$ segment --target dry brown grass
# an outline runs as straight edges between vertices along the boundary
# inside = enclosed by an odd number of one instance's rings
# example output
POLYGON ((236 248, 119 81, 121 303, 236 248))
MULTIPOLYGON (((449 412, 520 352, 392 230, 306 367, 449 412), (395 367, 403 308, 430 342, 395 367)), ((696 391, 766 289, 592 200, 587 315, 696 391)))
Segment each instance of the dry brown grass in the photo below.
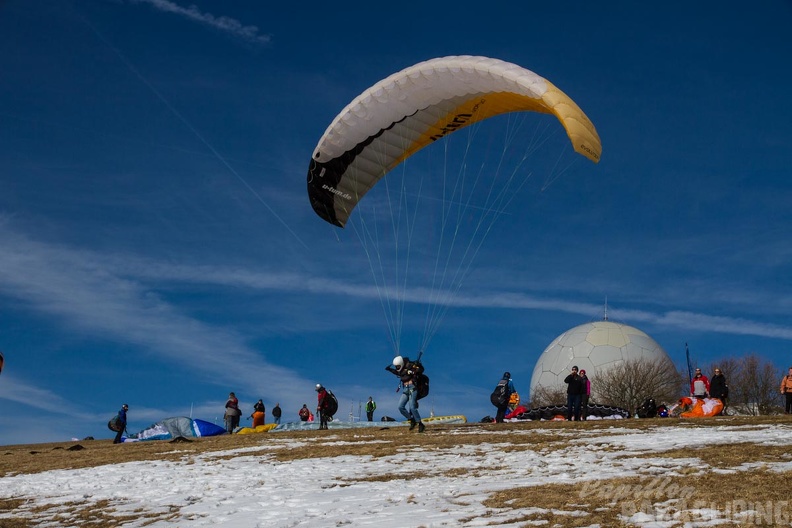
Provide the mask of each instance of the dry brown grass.
POLYGON ((12 474, 26 474, 58 469, 74 469, 135 461, 158 460, 180 460, 200 453, 258 445, 262 442, 260 435, 228 435, 224 436, 196 439, 190 442, 171 443, 167 441, 161 441, 115 444, 108 440, 101 440, 6 446, 0 446, 0 477, 12 474), (80 445, 83 449, 73 449, 80 445))
POLYGON ((425 435, 412 434, 404 428, 344 429, 324 431, 300 431, 243 435, 232 435, 195 439, 190 442, 172 443, 165 441, 113 444, 107 440, 0 446, 0 477, 17 473, 33 473, 55 469, 73 469, 133 461, 156 460, 182 460, 196 454, 246 447, 265 445, 268 437, 286 438, 306 442, 300 449, 275 451, 271 453, 279 461, 347 455, 389 456, 408 446, 424 449, 448 449, 456 446, 486 443, 509 443, 503 449, 514 451, 552 449, 569 441, 577 431, 588 434, 612 428, 643 430, 648 428, 687 425, 692 429, 717 425, 733 425, 741 428, 774 423, 792 424, 792 417, 776 416, 772 417, 722 417, 705 420, 680 420, 674 419, 568 422, 536 422, 493 424, 431 425, 425 435), (328 446, 323 440, 326 436, 347 444, 328 446), (487 432, 520 431, 519 435, 491 435, 487 432), (79 445, 85 449, 70 450, 79 445))
MULTIPOLYGON (((521 521, 528 523, 546 522, 548 526, 572 527, 598 525, 612 527, 629 527, 620 516, 638 511, 657 513, 655 504, 670 501, 670 512, 679 512, 678 521, 695 522, 696 516, 688 509, 711 508, 722 511, 731 504, 762 505, 783 503, 788 500, 788 481, 791 474, 757 470, 743 473, 721 474, 706 471, 692 475, 668 477, 639 477, 601 480, 594 483, 554 484, 516 488, 495 493, 483 504, 490 509, 515 509, 535 508, 534 513, 512 518, 512 522, 521 521), (583 511, 587 515, 577 515, 583 511)), ((749 518, 742 522, 737 519, 725 519, 717 526, 775 526, 775 521, 763 517, 749 518)))
MULTIPOLYGON (((261 447, 245 454, 264 455, 279 461, 344 456, 386 457, 410 450, 448 451, 463 446, 476 446, 483 452, 495 444, 499 450, 515 452, 516 456, 522 451, 550 452, 576 440, 614 428, 640 430, 686 424, 695 435, 695 429, 721 425, 748 428, 766 424, 792 424, 792 418, 782 417, 721 418, 685 421, 671 419, 576 422, 537 422, 496 424, 432 425, 423 436, 401 428, 357 429, 229 435, 176 443, 160 441, 113 445, 109 440, 6 446, 0 447, 0 476, 60 469, 73 469, 146 460, 194 461, 198 455, 219 459, 241 455, 222 453, 231 449, 261 447), (272 445, 274 439, 300 443, 298 448, 286 448, 282 442, 272 445), (84 449, 71 449, 78 444, 84 449)), ((776 473, 764 470, 762 463, 792 460, 788 448, 747 443, 724 446, 696 446, 635 457, 699 458, 702 471, 690 470, 683 476, 664 477, 665 490, 688 490, 695 499, 708 503, 739 499, 752 503, 785 500, 792 472, 776 473), (745 464, 755 465, 737 473, 712 470, 738 469, 745 464)), ((623 526, 619 516, 631 508, 640 510, 646 503, 611 490, 650 490, 656 485, 649 476, 598 481, 594 488, 584 483, 527 486, 494 493, 484 504, 492 510, 515 510, 514 522, 546 522, 548 526, 623 526), (533 508, 532 513, 525 515, 525 508, 533 508)), ((119 504, 86 502, 70 504, 67 510, 35 504, 22 498, 0 499, 0 511, 15 512, 15 517, 0 520, 0 528, 28 528, 36 525, 28 517, 53 519, 63 525, 88 525, 100 528, 116 526, 134 518, 139 523, 176 519, 177 512, 129 512, 127 504, 123 514, 118 511, 119 504)), ((452 469, 427 468, 426 472, 367 476, 354 482, 422 479, 443 476, 453 478, 475 478, 483 469, 472 466, 452 469)), ((680 499, 669 492, 652 502, 680 499)), ((353 481, 343 481, 339 485, 351 485, 353 481)))

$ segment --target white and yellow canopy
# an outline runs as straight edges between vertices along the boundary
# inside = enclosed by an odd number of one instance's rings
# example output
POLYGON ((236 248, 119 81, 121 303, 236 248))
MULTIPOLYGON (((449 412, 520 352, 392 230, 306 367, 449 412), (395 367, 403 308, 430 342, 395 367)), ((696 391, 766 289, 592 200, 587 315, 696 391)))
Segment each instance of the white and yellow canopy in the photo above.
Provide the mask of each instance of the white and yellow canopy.
POLYGON ((428 60, 403 70, 379 82, 354 99, 332 122, 320 140, 313 154, 308 173, 308 191, 312 207, 321 218, 342 228, 360 199, 388 172, 417 151, 459 129, 496 115, 519 111, 531 111, 555 115, 565 129, 575 151, 597 163, 601 153, 601 142, 593 124, 571 99, 547 80, 517 65, 491 58, 471 56, 453 56, 428 60))

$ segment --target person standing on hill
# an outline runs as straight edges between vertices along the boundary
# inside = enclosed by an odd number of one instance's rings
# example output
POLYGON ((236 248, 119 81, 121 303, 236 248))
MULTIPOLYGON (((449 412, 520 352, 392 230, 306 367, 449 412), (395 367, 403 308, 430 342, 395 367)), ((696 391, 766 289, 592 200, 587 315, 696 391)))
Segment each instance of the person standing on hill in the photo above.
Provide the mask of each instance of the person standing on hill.
POLYGON ((714 368, 714 374, 710 381, 710 397, 720 399, 724 406, 718 414, 723 416, 725 409, 726 411, 729 390, 726 379, 720 368, 714 368))
POLYGON ((122 436, 125 431, 127 423, 127 417, 128 405, 124 403, 118 414, 118 418, 119 428, 113 441, 114 444, 122 443, 122 436))
POLYGON ((502 378, 498 383, 495 390, 498 392, 500 399, 497 406, 495 421, 497 423, 503 423, 509 405, 510 397, 516 391, 514 387, 513 382, 510 376, 510 372, 507 371, 503 374, 502 378))
POLYGON ((300 418, 301 421, 305 422, 309 421, 310 415, 311 415, 310 411, 307 407, 307 404, 304 404, 302 408, 299 410, 298 414, 300 418))
POLYGON ((403 390, 398 409, 403 416, 410 421, 410 430, 413 430, 418 424, 418 432, 423 434, 425 427, 418 411, 418 404, 417 399, 418 395, 417 378, 421 373, 420 367, 414 362, 401 356, 396 356, 393 361, 386 369, 400 378, 400 384, 403 390))
POLYGON ((585 385, 582 379, 579 375, 577 366, 573 366, 570 374, 566 377, 564 381, 567 385, 567 421, 580 421, 582 396, 585 391, 585 385))
POLYGON ((373 415, 375 409, 376 411, 376 402, 374 402, 372 397, 370 396, 366 404, 365 408, 367 419, 369 422, 373 421, 373 415))
POLYGON ((591 383, 584 369, 579 370, 579 374, 584 385, 584 390, 581 396, 581 420, 586 420, 588 415, 588 403, 590 398, 591 390, 591 383))
POLYGON ((708 378, 703 375, 700 368, 696 368, 694 376, 691 382, 690 389, 691 396, 702 399, 709 397, 710 391, 710 383, 708 378))
POLYGON ((251 416, 252 420, 253 418, 252 427, 254 428, 260 425, 265 425, 265 406, 262 399, 259 399, 254 405, 254 410, 251 416))
POLYGON ((782 380, 780 388, 781 394, 785 395, 785 414, 792 414, 792 367, 790 367, 788 373, 782 380))
POLYGON ((317 398, 317 413, 320 417, 320 423, 319 430, 328 429, 328 419, 329 417, 328 412, 330 404, 330 397, 327 392, 327 390, 320 384, 316 384, 317 398))
POLYGON ((278 424, 280 424, 282 411, 280 407, 279 402, 272 408, 273 423, 278 424))
POLYGON ((230 392, 228 400, 226 401, 224 419, 226 431, 230 434, 239 426, 239 421, 241 414, 241 410, 239 409, 238 400, 236 397, 234 392, 230 392))

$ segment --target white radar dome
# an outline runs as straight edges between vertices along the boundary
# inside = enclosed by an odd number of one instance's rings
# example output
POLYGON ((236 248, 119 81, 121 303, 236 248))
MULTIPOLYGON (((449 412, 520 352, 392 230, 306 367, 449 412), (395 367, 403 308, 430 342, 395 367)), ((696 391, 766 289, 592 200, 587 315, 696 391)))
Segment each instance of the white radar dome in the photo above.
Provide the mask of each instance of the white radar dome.
POLYGON ((551 342, 540 356, 534 368, 530 386, 532 397, 539 386, 552 390, 558 388, 566 390, 564 379, 570 372, 573 365, 586 372, 587 376, 592 382, 592 397, 596 396, 596 377, 601 374, 625 361, 643 358, 648 361, 665 360, 671 361, 667 353, 655 340, 639 329, 623 324, 607 321, 600 321, 577 326, 563 333, 551 342))

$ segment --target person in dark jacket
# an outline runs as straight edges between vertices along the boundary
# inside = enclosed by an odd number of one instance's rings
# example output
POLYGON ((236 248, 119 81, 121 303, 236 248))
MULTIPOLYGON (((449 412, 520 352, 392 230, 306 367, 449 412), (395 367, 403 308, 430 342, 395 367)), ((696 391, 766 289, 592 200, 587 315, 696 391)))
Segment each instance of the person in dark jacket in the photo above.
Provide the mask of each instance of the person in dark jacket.
POLYGON ((398 409, 403 416, 410 421, 410 430, 413 430, 417 424, 419 433, 424 433, 425 427, 418 411, 418 405, 417 398, 418 394, 417 379, 420 373, 420 369, 416 363, 411 361, 407 357, 396 356, 392 364, 385 368, 387 370, 400 378, 400 383, 402 390, 402 395, 400 399, 398 409))
POLYGON ((251 426, 254 428, 261 425, 265 425, 265 406, 262 399, 260 399, 253 406, 254 410, 250 417, 253 421, 251 426))
POLYGON ((495 419, 496 423, 504 423, 504 417, 508 408, 510 395, 516 392, 509 372, 505 372, 498 384, 500 389, 501 384, 505 384, 506 387, 505 402, 502 406, 498 406, 495 419))
POLYGON ((719 414, 723 415, 727 405, 728 391, 728 386, 725 377, 720 369, 716 367, 714 370, 714 374, 710 380, 710 395, 711 397, 720 399, 724 405, 719 414))
POLYGON ((282 412, 278 402, 272 409, 273 423, 278 424, 280 424, 282 412))
POLYGON ((121 409, 118 414, 118 416, 120 427, 116 434, 113 442, 114 444, 121 443, 122 436, 125 431, 127 423, 127 416, 128 406, 127 404, 123 404, 121 409))
POLYGON ((585 392, 585 381, 578 375, 578 366, 573 366, 570 374, 566 377, 564 381, 567 385, 567 420, 572 421, 579 421, 581 417, 581 410, 582 396, 585 392))
POLYGON ((316 410, 320 417, 320 423, 319 430, 328 429, 328 420, 329 416, 327 412, 329 408, 329 401, 330 397, 325 388, 321 384, 317 384, 316 387, 318 402, 316 410))

